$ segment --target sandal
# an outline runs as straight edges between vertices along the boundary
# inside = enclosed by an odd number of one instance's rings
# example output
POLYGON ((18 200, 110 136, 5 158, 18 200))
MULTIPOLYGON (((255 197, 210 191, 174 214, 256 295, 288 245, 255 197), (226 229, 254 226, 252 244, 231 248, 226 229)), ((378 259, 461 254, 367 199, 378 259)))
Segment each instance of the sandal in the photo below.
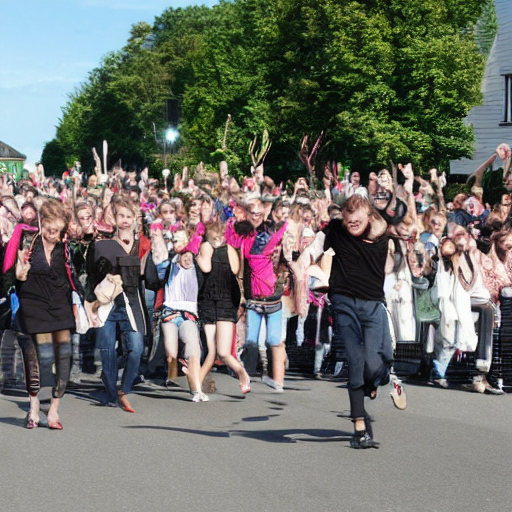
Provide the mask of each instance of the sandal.
POLYGON ((118 393, 118 399, 119 405, 123 410, 127 412, 134 413, 136 412, 131 405, 127 398, 125 393, 124 393, 120 391, 118 393))
POLYGON ((242 394, 246 394, 250 392, 251 390, 251 386, 250 384, 251 380, 248 374, 246 372, 245 375, 245 380, 244 378, 245 383, 242 383, 242 380, 240 380, 240 387, 242 394))
POLYGON ((246 394, 250 392, 251 390, 251 388, 250 383, 245 385, 241 383, 240 382, 240 387, 242 394, 246 394))
POLYGON ((26 429, 33 429, 39 427, 39 421, 34 421, 36 420, 31 419, 29 415, 28 414, 25 420, 25 425, 24 425, 26 429))

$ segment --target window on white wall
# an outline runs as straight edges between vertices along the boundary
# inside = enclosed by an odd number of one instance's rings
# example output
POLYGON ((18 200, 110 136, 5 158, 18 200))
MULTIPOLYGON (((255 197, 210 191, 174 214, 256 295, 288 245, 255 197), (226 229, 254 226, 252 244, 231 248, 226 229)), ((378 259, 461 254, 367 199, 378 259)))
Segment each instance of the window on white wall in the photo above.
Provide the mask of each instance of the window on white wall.
POLYGON ((512 124, 512 74, 503 75, 504 81, 504 90, 503 111, 502 122, 499 124, 506 124, 504 125, 512 124))

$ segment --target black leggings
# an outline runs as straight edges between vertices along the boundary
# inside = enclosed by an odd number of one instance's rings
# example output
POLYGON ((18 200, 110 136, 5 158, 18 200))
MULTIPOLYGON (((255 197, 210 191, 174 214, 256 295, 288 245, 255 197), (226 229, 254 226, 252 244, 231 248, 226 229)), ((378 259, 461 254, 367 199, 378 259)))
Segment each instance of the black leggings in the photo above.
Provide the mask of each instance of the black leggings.
POLYGON ((70 330, 62 330, 51 333, 42 333, 31 336, 23 335, 19 336, 19 343, 23 356, 26 386, 27 392, 32 396, 37 396, 42 386, 52 386, 52 398, 62 398, 65 392, 71 369, 71 353, 70 330), (56 375, 53 374, 52 367, 55 361, 56 375))
POLYGON ((351 418, 353 419, 366 418, 367 414, 365 410, 364 403, 364 389, 365 388, 361 387, 356 389, 348 389, 350 405, 351 418))

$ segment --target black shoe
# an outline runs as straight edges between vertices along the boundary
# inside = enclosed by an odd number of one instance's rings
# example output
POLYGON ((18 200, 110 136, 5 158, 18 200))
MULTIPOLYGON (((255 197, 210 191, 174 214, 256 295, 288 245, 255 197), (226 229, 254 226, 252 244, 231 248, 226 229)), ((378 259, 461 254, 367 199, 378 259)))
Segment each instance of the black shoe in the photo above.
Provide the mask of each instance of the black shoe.
POLYGON ((133 385, 134 386, 138 384, 141 384, 145 382, 145 378, 143 374, 139 374, 134 380, 133 385))
POLYGON ((82 373, 93 375, 96 373, 97 368, 95 364, 94 363, 90 363, 88 364, 83 364, 82 369, 82 373))
POLYGON ((350 447, 356 449, 379 448, 379 443, 375 442, 372 437, 367 430, 362 431, 356 431, 353 436, 350 443, 350 447))
POLYGON ((373 433, 372 422, 373 420, 370 415, 367 415, 364 419, 365 429, 370 438, 373 439, 373 433))

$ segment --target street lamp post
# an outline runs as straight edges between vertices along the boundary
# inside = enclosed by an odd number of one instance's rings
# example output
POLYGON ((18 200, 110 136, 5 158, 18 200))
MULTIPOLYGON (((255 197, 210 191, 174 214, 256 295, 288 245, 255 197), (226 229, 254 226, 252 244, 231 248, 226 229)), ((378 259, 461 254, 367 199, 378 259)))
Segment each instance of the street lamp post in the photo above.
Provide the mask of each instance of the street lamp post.
POLYGON ((170 174, 170 170, 167 167, 167 154, 166 147, 168 142, 170 146, 170 154, 173 150, 174 144, 179 136, 179 133, 177 129, 171 127, 166 130, 164 136, 163 140, 164 158, 164 168, 162 174, 164 178, 165 184, 165 190, 167 193, 167 180, 170 174))
POLYGON ((164 167, 167 168, 167 162, 166 143, 169 142, 170 144, 170 152, 172 153, 173 148, 175 143, 179 136, 179 133, 177 129, 171 127, 166 130, 164 140, 164 167))
POLYGON ((164 133, 163 138, 157 137, 157 132, 155 123, 153 123, 154 134, 157 145, 162 144, 163 148, 163 152, 164 168, 167 168, 167 143, 171 144, 170 145, 171 154, 173 149, 175 141, 179 138, 179 131, 174 127, 167 128, 164 133))
POLYGON ((162 172, 162 175, 164 179, 165 189, 166 194, 167 192, 167 187, 168 181, 167 181, 170 174, 170 170, 166 168, 164 168, 162 172))

